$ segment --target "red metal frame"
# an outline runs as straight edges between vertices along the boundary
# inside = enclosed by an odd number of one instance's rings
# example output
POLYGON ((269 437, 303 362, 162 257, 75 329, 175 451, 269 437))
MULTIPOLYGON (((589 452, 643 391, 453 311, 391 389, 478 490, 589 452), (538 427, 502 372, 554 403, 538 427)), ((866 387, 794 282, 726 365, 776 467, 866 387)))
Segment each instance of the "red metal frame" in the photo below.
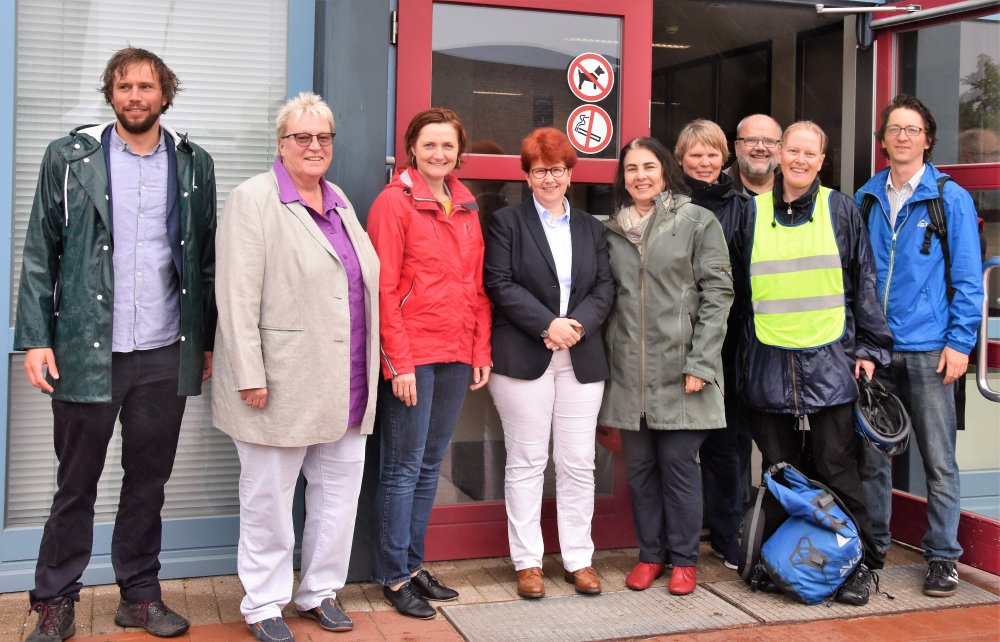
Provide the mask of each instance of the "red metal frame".
MULTIPOLYGON (((964 550, 961 562, 1000 576, 1000 549, 997 544, 1000 540, 1000 523, 977 514, 962 512, 959 526, 958 539, 964 550)), ((925 498, 917 496, 901 491, 894 491, 891 527, 892 537, 897 540, 918 547, 927 528, 927 503, 925 498)))
MULTIPOLYGON (((403 165, 407 156, 404 148, 405 130, 412 115, 430 106, 431 82, 432 4, 458 4, 596 15, 619 16, 623 17, 620 92, 620 141, 624 142, 634 137, 649 135, 649 107, 651 96, 652 58, 652 0, 579 0, 569 3, 564 0, 408 0, 400 3, 399 24, 395 152, 398 165, 403 165)), ((462 169, 455 173, 462 178, 520 181, 524 178, 519 157, 514 155, 488 155, 468 154, 463 159, 462 169)), ((594 159, 582 157, 572 172, 575 183, 612 183, 618 162, 612 159, 594 159)))
MULTIPOLYGON (((996 6, 972 12, 954 14, 931 20, 892 27, 879 31, 876 38, 875 82, 875 103, 873 131, 877 129, 881 110, 890 103, 897 90, 897 66, 896 33, 997 13, 996 6)), ((960 561, 995 574, 1000 574, 1000 550, 997 545, 1000 540, 1000 522, 976 514, 963 512, 961 516, 958 536, 964 552, 960 561)), ((891 530, 895 539, 918 547, 927 527, 927 503, 925 498, 894 490, 891 530)), ((948 165, 939 167, 967 190, 1000 189, 1000 163, 971 165, 948 165)), ((875 140, 874 157, 876 172, 889 164, 875 140)), ((956 0, 921 0, 922 10, 954 4, 956 0)), ((907 5, 910 1, 889 3, 893 5, 907 5)), ((991 360, 994 346, 991 341, 991 360)))
MULTIPOLYGON (((431 90, 432 11, 434 3, 471 5, 622 17, 622 52, 620 79, 619 140, 624 142, 636 136, 649 136, 649 105, 651 97, 652 58, 652 2, 648 0, 579 0, 569 3, 564 0, 406 0, 400 3, 397 53, 395 151, 398 166, 406 162, 405 130, 412 115, 430 106, 431 90)), ((429 522, 425 554, 427 560, 459 559, 507 555, 508 551, 505 508, 502 502, 435 506, 429 522)), ((635 542, 625 463, 622 454, 614 455, 612 495, 597 495, 591 534, 598 549, 633 546, 635 542)), ((519 156, 468 154, 457 174, 461 178, 519 181, 523 179, 519 156)), ((617 160, 581 157, 573 173, 574 183, 612 183, 617 166, 617 160)), ((558 551, 554 500, 545 500, 542 509, 542 526, 547 552, 558 551)))

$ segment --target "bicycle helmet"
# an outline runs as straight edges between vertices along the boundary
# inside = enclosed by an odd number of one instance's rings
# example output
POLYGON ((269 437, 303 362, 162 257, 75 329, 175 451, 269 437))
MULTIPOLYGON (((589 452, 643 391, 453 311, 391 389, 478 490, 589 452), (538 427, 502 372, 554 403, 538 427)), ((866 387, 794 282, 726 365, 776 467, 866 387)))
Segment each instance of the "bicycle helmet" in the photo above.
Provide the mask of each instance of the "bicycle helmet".
POLYGON ((871 380, 862 372, 858 380, 859 398, 853 407, 854 426, 859 435, 866 440, 869 445, 891 456, 903 452, 907 447, 911 431, 911 425, 909 415, 898 397, 890 393, 877 381, 871 380))

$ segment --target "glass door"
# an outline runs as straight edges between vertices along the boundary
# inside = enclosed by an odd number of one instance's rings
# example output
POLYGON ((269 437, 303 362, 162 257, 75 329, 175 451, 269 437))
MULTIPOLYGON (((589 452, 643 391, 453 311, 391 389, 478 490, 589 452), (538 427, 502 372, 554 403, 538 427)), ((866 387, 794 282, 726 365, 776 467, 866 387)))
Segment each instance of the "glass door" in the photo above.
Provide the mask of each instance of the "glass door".
MULTIPOLYGON (((540 0, 408 0, 400 3, 398 22, 397 96, 395 130, 397 165, 405 164, 404 133, 411 116, 430 105, 455 109, 469 133, 469 152, 458 175, 478 198, 482 223, 495 210, 528 197, 519 158, 521 139, 536 127, 553 126, 566 132, 581 156, 568 197, 573 205, 600 216, 612 214, 611 187, 621 145, 634 136, 648 135, 651 72, 652 0, 638 0, 561 2, 540 0)), ((507 554, 506 515, 503 503, 504 442, 499 418, 485 389, 469 394, 442 470, 436 504, 428 529, 427 559, 499 556, 507 554)), ((634 545, 634 535, 622 456, 598 447, 597 494, 592 531, 598 548, 634 545)), ((557 549, 554 503, 554 472, 549 464, 542 515, 547 551, 557 549)))
MULTIPOLYGON (((972 12, 946 14, 953 1, 933 0, 922 3, 923 12, 945 14, 941 18, 894 24, 878 32, 876 60, 876 115, 898 92, 915 95, 928 105, 938 124, 937 141, 933 151, 933 162, 972 194, 987 240, 987 257, 1000 256, 1000 96, 996 81, 1000 74, 1000 15, 995 6, 972 12)), ((984 370, 991 389, 1000 390, 999 363, 977 363, 973 353, 966 382, 965 428, 958 433, 957 455, 960 472, 962 517, 958 537, 965 552, 961 561, 1000 574, 997 544, 1000 534, 1000 404, 986 399, 977 389, 977 373, 984 370)), ((893 537, 918 547, 926 526, 926 482, 919 453, 911 440, 911 451, 894 459, 893 537)), ((988 307, 987 332, 979 341, 1000 341, 1000 270, 993 270, 986 292, 988 307)), ((876 152, 876 169, 885 168, 886 160, 876 152)))

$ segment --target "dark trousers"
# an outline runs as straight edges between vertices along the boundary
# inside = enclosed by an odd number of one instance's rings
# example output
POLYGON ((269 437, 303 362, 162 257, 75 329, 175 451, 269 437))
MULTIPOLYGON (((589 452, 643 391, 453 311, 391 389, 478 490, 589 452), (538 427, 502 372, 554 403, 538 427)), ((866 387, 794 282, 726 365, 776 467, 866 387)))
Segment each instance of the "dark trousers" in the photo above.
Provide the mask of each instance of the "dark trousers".
POLYGON ((627 468, 640 561, 656 563, 671 563, 677 566, 696 566, 698 558, 699 537, 702 521, 702 498, 701 475, 697 458, 699 449, 709 430, 650 430, 643 420, 638 431, 621 430, 627 468))
POLYGON ((726 396, 726 415, 727 427, 719 430, 710 430, 700 449, 699 455, 704 497, 704 522, 710 531, 709 539, 711 546, 728 561, 736 563, 739 559, 739 531, 744 511, 746 489, 746 474, 740 450, 739 435, 743 421, 737 410, 734 395, 726 396))
POLYGON ((35 588, 30 594, 31 603, 65 596, 78 601, 82 575, 92 553, 94 512, 98 484, 118 416, 122 422, 122 444, 121 465, 124 473, 111 545, 111 560, 122 597, 131 602, 158 600, 161 596, 158 577, 161 542, 161 509, 164 502, 164 487, 172 470, 186 398, 178 395, 179 343, 158 349, 112 354, 112 398, 110 403, 76 403, 53 400, 55 451, 58 459, 57 488, 43 533, 35 572, 35 588))
MULTIPOLYGON (((871 568, 882 568, 885 552, 874 540, 869 514, 866 507, 859 474, 863 443, 853 429, 852 404, 843 404, 824 409, 808 416, 810 431, 806 444, 810 448, 816 479, 830 488, 845 504, 856 520, 865 549, 865 563, 871 568)), ((810 475, 809 466, 804 467, 803 434, 796 430, 797 420, 796 416, 757 412, 753 412, 750 418, 751 430, 765 461, 771 463, 786 462, 810 475)))

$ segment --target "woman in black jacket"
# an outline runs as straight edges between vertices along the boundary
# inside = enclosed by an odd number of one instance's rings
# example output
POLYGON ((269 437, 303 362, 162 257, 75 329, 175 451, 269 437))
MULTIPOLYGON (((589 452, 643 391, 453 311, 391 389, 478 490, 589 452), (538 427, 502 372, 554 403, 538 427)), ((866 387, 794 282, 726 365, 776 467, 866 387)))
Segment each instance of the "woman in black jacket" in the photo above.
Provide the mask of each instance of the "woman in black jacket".
MULTIPOLYGON (((699 451, 705 507, 705 522, 710 532, 710 543, 715 556, 721 558, 728 568, 736 569, 739 556, 738 535, 748 488, 747 478, 749 474, 751 439, 739 408, 737 391, 739 314, 740 304, 738 299, 731 308, 727 331, 722 350, 725 396, 726 429, 710 432, 699 451)), ((734 190, 731 178, 721 170, 730 155, 724 131, 715 123, 701 118, 687 124, 679 135, 674 152, 683 172, 693 203, 712 211, 720 222, 732 257, 733 239, 745 220, 750 200, 734 190)), ((738 262, 733 260, 735 295, 739 298, 742 279, 738 262)))
POLYGON ((590 532, 594 501, 595 437, 597 417, 609 371, 601 328, 614 302, 614 286, 602 224, 585 211, 570 207, 565 195, 578 157, 564 133, 552 128, 540 128, 524 139, 520 159, 532 196, 519 204, 506 207, 490 215, 484 263, 484 285, 493 304, 492 356, 494 369, 488 387, 503 424, 506 451, 505 492, 511 558, 515 566, 519 596, 538 599, 545 594, 541 568, 544 549, 540 520, 543 485, 551 438, 556 477, 557 523, 566 581, 575 585, 577 593, 600 593, 601 583, 591 564, 594 548, 590 532))

